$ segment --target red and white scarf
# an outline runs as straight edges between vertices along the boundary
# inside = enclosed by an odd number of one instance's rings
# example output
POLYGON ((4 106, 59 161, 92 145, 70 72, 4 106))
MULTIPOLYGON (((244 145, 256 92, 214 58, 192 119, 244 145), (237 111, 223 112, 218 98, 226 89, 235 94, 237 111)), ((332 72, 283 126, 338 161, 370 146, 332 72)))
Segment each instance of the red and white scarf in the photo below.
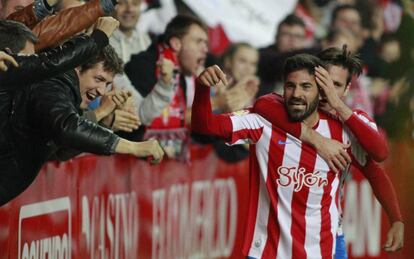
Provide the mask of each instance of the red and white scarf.
MULTIPOLYGON (((173 79, 174 94, 172 100, 168 106, 164 108, 159 116, 153 119, 151 125, 146 128, 145 139, 154 138, 158 140, 165 150, 169 158, 174 158, 183 161, 188 161, 189 157, 188 146, 188 131, 185 119, 187 105, 186 104, 186 99, 183 87, 180 84, 180 75, 178 72, 173 79)), ((167 59, 173 62, 176 67, 179 67, 176 55, 171 48, 161 44, 158 44, 158 58, 157 62, 159 62, 163 59, 167 59)), ((156 69, 156 75, 158 79, 160 76, 160 70, 158 66, 156 69)))

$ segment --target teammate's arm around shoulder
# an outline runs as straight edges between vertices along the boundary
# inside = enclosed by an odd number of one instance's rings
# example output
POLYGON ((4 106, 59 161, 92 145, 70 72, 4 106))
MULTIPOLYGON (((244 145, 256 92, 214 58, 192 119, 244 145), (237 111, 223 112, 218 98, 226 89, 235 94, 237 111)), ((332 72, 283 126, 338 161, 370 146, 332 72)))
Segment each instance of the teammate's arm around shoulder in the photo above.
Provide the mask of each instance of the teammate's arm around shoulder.
POLYGON ((349 146, 334 140, 326 138, 302 122, 292 122, 289 120, 287 112, 284 106, 284 101, 282 97, 276 94, 268 94, 257 99, 253 107, 252 111, 259 114, 269 121, 275 126, 285 131, 304 142, 314 147, 319 155, 327 162, 329 166, 335 173, 345 169, 347 165, 351 160, 350 156, 347 154, 346 150, 349 146))

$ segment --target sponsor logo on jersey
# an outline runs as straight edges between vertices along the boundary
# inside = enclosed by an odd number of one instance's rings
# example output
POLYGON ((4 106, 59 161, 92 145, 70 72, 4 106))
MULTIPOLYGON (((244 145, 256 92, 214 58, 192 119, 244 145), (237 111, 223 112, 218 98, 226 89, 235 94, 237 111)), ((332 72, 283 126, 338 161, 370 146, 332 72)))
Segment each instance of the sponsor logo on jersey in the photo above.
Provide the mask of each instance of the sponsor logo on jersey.
POLYGON ((277 171, 279 177, 276 181, 279 186, 286 187, 293 186, 295 192, 299 191, 305 186, 310 188, 313 187, 322 188, 328 184, 328 180, 319 173, 321 172, 318 171, 310 173, 307 173, 305 168, 301 167, 292 167, 278 166, 277 171))

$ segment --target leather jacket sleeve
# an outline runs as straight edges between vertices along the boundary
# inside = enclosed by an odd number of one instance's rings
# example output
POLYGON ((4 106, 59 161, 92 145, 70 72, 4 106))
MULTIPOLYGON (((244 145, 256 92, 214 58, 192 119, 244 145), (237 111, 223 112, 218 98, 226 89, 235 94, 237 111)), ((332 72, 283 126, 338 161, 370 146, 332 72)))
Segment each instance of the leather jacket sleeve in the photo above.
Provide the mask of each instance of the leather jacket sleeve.
POLYGON ((8 16, 7 19, 17 21, 23 23, 33 31, 40 41, 35 46, 36 53, 44 49, 54 47, 63 41, 69 38, 73 35, 87 29, 93 25, 99 17, 106 15, 99 0, 92 0, 83 5, 63 10, 55 15, 48 16, 42 20, 39 21, 36 17, 32 4, 8 16))
MULTIPOLYGON (((82 153, 81 151, 72 149, 63 148, 59 148, 52 156, 49 160, 50 161, 55 161, 53 160, 62 161, 66 161, 82 153)), ((92 109, 88 111, 84 112, 83 111, 82 117, 103 127, 106 128, 105 125, 102 124, 97 121, 95 114, 92 109)))
POLYGON ((0 90, 17 90, 31 83, 49 78, 66 71, 77 67, 98 53, 98 51, 108 44, 108 39, 105 33, 99 30, 95 30, 91 36, 84 35, 80 35, 67 42, 60 47, 38 54, 40 55, 22 56, 13 56, 19 64, 19 67, 9 66, 8 72, 0 73, 0 90))
POLYGON ((96 22, 98 18, 104 16, 105 12, 102 8, 99 0, 93 0, 83 5, 63 10, 55 15, 47 17, 38 23, 32 30, 38 36, 39 42, 35 46, 36 53, 37 52, 46 48, 54 47, 63 41, 78 33, 83 31, 89 28, 96 22))
POLYGON ((109 155, 115 153, 115 148, 120 138, 108 130, 91 121, 80 116, 76 107, 79 103, 76 103, 73 91, 68 85, 74 83, 74 80, 65 79, 69 73, 76 73, 73 71, 60 76, 43 81, 32 86, 28 103, 28 109, 32 111, 33 118, 36 122, 41 130, 48 133, 54 142, 61 148, 78 150, 84 152, 88 152, 100 155, 109 155))
POLYGON ((33 3, 21 9, 15 12, 14 12, 7 17, 7 20, 12 20, 25 24, 28 28, 33 29, 33 28, 39 21, 36 16, 34 12, 34 5, 33 3))

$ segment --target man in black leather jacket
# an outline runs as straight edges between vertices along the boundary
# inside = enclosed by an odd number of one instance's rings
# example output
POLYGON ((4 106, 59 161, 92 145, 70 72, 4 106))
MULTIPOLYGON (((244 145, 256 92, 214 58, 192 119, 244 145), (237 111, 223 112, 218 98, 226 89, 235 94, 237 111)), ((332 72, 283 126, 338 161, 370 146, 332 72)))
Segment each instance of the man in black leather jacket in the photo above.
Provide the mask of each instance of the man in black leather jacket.
POLYGON ((35 178, 44 162, 48 160, 58 148, 64 148, 106 155, 117 153, 132 154, 140 157, 153 156, 156 163, 162 159, 163 152, 156 141, 138 142, 131 142, 121 139, 108 130, 81 117, 81 107, 86 106, 89 101, 103 94, 105 86, 110 83, 116 71, 108 60, 114 59, 106 48, 100 51, 100 55, 85 63, 91 56, 89 52, 95 54, 108 43, 108 37, 116 26, 109 33, 95 32, 91 37, 81 36, 65 44, 61 49, 68 52, 64 55, 53 55, 53 51, 40 56, 16 57, 20 66, 15 69, 9 69, 1 78, 3 93, 12 97, 10 112, 1 116, 6 115, 7 124, 2 126, 2 142, 0 148, 0 205, 4 204, 26 189, 35 178), (65 72, 46 80, 31 84, 35 80, 54 76, 52 71, 65 72), (75 63, 68 64, 70 59, 77 60, 79 66, 76 70, 67 70, 74 67, 75 63), (101 40, 105 42, 101 45, 97 44, 101 40))
MULTIPOLYGON (((69 69, 73 69, 80 65, 98 53, 98 51, 108 44, 108 36, 105 34, 111 31, 100 26, 91 36, 83 35, 78 36, 67 42, 60 47, 34 56, 33 45, 37 40, 36 36, 25 26, 17 22, 5 20, 0 20, 0 49, 7 49, 13 52, 13 55, 19 65, 18 67, 9 66, 8 71, 0 73, 0 160, 6 163, 11 156, 10 151, 12 145, 10 141, 10 117, 12 110, 12 98, 15 93, 35 82, 54 76, 69 69)), ((0 186, 4 182, 2 178, 5 170, 0 165, 0 186)))

